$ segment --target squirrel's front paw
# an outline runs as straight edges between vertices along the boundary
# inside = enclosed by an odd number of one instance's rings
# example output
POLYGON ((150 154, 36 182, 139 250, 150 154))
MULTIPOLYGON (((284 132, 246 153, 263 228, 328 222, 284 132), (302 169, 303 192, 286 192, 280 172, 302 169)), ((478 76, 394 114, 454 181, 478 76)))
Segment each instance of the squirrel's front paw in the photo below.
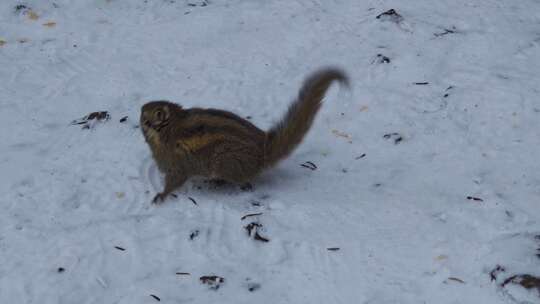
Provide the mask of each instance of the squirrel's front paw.
POLYGON ((175 199, 177 196, 177 195, 173 193, 165 194, 162 192, 157 194, 156 194, 152 201, 152 204, 159 204, 163 203, 168 195, 170 195, 174 197, 175 199))
POLYGON ((246 183, 242 185, 241 184, 240 189, 243 191, 252 191, 253 189, 253 187, 251 183, 246 183))
POLYGON ((157 193, 159 194, 156 194, 152 201, 152 204, 159 204, 163 203, 166 197, 166 195, 162 193, 157 193))

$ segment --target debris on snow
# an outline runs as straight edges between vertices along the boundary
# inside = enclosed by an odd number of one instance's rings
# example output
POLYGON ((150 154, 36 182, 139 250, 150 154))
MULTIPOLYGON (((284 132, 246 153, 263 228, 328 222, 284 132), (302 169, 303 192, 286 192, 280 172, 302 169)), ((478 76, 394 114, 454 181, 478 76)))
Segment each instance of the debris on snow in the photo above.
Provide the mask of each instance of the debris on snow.
POLYGON ((402 142, 403 138, 399 133, 395 132, 391 133, 388 133, 384 135, 383 136, 384 139, 393 139, 395 145, 397 145, 402 142))
POLYGON ((204 276, 200 277, 200 280, 202 284, 204 284, 208 285, 210 289, 214 290, 218 290, 225 281, 226 280, 222 277, 214 275, 210 275, 208 276, 204 276))
POLYGON ((490 272, 490 280, 492 281, 496 281, 497 279, 498 274, 502 272, 505 272, 506 270, 505 268, 499 265, 495 265, 497 266, 490 272))
POLYGON ((189 238, 190 240, 194 240, 197 236, 198 238, 199 232, 199 230, 195 230, 191 232, 189 238))
POLYGON ((306 162, 300 165, 301 166, 305 168, 307 168, 311 170, 316 170, 317 168, 317 167, 313 162, 309 161, 306 162))
POLYGON ((481 198, 476 197, 472 196, 467 196, 466 198, 469 200, 481 202, 485 201, 481 198))
POLYGON ((404 18, 398 13, 397 13, 395 9, 391 9, 389 10, 384 12, 376 16, 376 18, 382 21, 390 21, 398 24, 402 22, 404 18))
POLYGON ((449 34, 453 34, 456 33, 456 29, 454 25, 452 28, 453 29, 449 29, 445 28, 443 32, 435 33, 434 34, 435 37, 439 37, 444 36, 449 34))
POLYGON ((99 111, 97 112, 93 112, 79 119, 74 120, 70 123, 73 125, 82 125, 84 130, 85 129, 90 129, 94 127, 98 122, 104 122, 110 119, 110 116, 107 111, 99 111))
POLYGON ((381 54, 377 54, 375 59, 374 62, 376 62, 380 64, 387 64, 391 62, 391 60, 390 58, 386 56, 381 54))
POLYGON ((259 230, 263 227, 263 225, 257 222, 252 222, 244 227, 248 233, 248 235, 254 239, 255 240, 265 242, 269 242, 269 239, 265 237, 263 237, 259 234, 259 230))
POLYGON ((514 275, 506 279, 501 285, 501 287, 505 287, 506 285, 510 283, 519 285, 525 288, 526 289, 535 289, 538 293, 539 298, 540 296, 540 278, 538 277, 527 274, 521 274, 517 275, 514 275))
POLYGON ((262 213, 254 213, 252 214, 248 214, 241 217, 241 220, 244 220, 249 217, 258 216, 264 214, 262 213))

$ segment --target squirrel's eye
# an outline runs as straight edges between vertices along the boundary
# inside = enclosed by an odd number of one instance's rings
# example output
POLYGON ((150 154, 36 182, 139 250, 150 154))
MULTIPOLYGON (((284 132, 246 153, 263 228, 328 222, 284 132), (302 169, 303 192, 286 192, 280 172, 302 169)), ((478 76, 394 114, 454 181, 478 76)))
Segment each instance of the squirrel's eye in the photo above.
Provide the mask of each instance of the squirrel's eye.
POLYGON ((161 120, 163 116, 162 113, 163 115, 162 111, 158 110, 155 112, 155 115, 156 119, 161 120))

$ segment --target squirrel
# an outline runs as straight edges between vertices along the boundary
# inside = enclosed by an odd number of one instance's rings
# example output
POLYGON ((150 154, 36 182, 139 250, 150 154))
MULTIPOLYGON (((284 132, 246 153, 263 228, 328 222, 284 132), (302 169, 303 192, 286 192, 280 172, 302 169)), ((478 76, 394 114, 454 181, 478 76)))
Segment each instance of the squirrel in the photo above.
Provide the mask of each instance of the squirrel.
POLYGON ((150 147, 154 159, 160 171, 165 174, 165 188, 153 198, 152 203, 163 202, 170 193, 179 188, 192 176, 202 176, 207 178, 245 185, 264 170, 274 166, 281 160, 289 155, 300 143, 312 125, 315 116, 320 108, 325 94, 330 85, 335 81, 349 88, 349 77, 339 68, 327 67, 314 72, 304 82, 296 99, 289 107, 284 117, 266 132, 260 129, 250 122, 233 113, 224 110, 195 108, 185 109, 180 105, 165 100, 151 101, 141 107, 140 125, 146 141, 150 147))

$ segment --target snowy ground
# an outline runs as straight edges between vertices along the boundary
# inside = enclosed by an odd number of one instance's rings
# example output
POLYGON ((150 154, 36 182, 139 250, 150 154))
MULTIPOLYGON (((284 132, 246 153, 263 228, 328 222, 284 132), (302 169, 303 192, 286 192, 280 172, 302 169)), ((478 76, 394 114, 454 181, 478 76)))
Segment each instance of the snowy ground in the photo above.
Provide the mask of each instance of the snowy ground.
POLYGON ((499 286, 512 274, 540 275, 540 259, 536 256, 540 231, 540 5, 537 0, 504 1, 500 0, 393 0, 286 0, 276 1, 234 0, 134 0, 20 1, 3 0, 0 9, 0 303, 158 303, 260 303, 540 303, 539 291, 527 291, 518 285, 499 286), (187 106, 220 107, 246 116, 265 129, 281 116, 307 74, 328 63, 342 67, 351 74, 352 92, 333 87, 308 137, 294 155, 254 182, 253 192, 242 192, 233 187, 215 189, 200 181, 192 181, 178 192, 178 197, 156 207, 149 202, 162 183, 137 124, 140 106, 151 99, 168 99, 187 106), (69 122, 99 109, 109 111, 111 119, 87 131, 69 122), (259 234, 271 240, 266 243, 249 238, 244 227, 253 221, 264 225, 259 234), (199 281, 200 276, 217 275, 226 280, 216 291, 199 281), (489 272, 499 264, 507 269, 492 283, 489 272), (377 15, 394 8, 403 19, 377 15), (313 171, 299 165, 309 160, 319 167, 313 171), (241 219, 245 214, 261 212, 260 216, 241 219))

